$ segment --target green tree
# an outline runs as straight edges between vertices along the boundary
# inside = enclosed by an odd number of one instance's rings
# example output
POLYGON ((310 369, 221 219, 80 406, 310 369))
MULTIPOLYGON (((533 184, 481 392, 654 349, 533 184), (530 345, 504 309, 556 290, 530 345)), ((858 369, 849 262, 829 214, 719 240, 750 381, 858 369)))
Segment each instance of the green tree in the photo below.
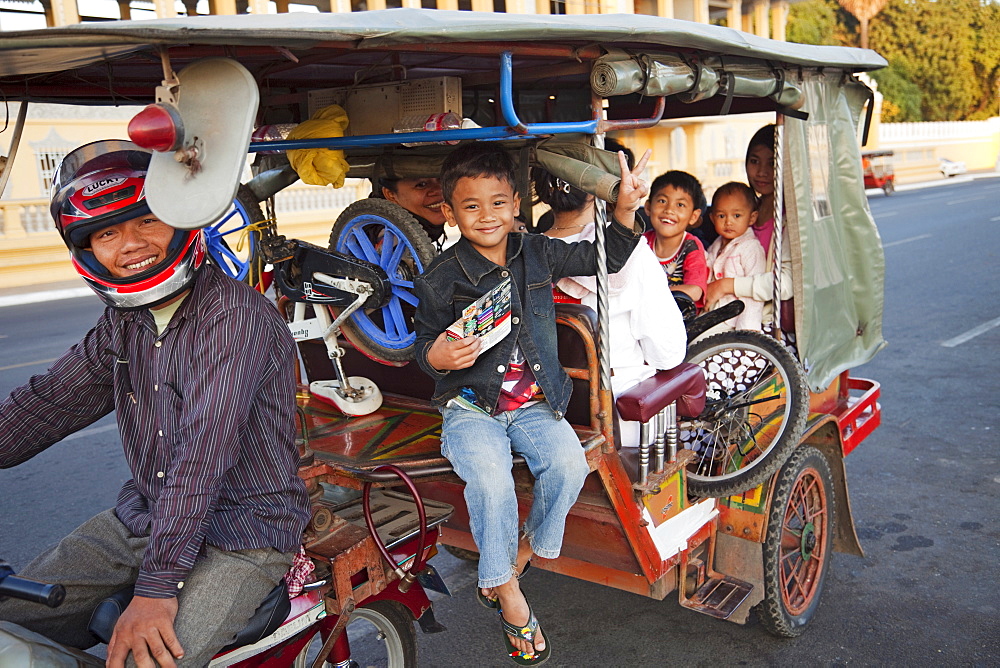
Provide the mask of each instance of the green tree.
POLYGON ((838 15, 839 6, 835 0, 808 0, 790 5, 786 34, 787 41, 817 45, 840 45, 844 43, 843 38, 844 30, 838 15))
MULTIPOLYGON (((887 69, 873 73, 885 98, 883 113, 886 121, 969 120, 987 118, 997 114, 997 95, 1000 90, 1000 0, 890 0, 870 25, 870 45, 891 63, 887 69)), ((833 0, 807 0, 791 6, 788 25, 788 40, 810 44, 855 44, 863 25, 833 0)))
POLYGON ((919 86, 912 81, 905 71, 900 66, 890 63, 889 67, 872 73, 872 77, 878 82, 878 90, 883 96, 883 102, 881 120, 885 122, 915 122, 923 120, 921 107, 922 95, 919 86))
MULTIPOLYGON (((900 74, 921 90, 921 120, 960 120, 990 116, 1000 71, 997 33, 1000 29, 1000 14, 991 0, 891 0, 872 27, 871 46, 889 60, 900 74)), ((890 81, 885 96, 902 110, 907 106, 906 86, 894 86, 902 82, 890 81)))
POLYGON ((989 0, 980 6, 971 25, 976 42, 973 52, 972 65, 976 79, 980 84, 981 95, 969 115, 969 119, 986 119, 998 114, 997 104, 1000 93, 1000 4, 989 0))

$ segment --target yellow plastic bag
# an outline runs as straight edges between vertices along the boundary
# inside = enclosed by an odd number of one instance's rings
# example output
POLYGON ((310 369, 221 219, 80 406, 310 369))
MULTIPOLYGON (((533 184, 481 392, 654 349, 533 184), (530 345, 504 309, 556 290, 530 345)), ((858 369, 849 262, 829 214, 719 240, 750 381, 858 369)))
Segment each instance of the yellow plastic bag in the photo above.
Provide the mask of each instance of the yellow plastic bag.
MULTIPOLYGON (((343 151, 324 148, 288 150, 288 160, 303 182, 312 185, 331 185, 335 188, 342 188, 349 166, 343 151)), ((349 123, 346 112, 339 105, 330 105, 319 110, 308 120, 295 127, 288 135, 288 139, 301 139, 342 137, 349 123)))

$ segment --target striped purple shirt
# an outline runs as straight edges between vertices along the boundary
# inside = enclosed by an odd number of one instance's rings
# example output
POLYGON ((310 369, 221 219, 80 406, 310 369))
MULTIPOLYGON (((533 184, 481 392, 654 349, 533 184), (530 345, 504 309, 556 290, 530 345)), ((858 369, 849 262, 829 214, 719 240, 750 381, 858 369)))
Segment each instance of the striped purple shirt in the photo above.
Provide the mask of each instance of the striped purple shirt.
POLYGON ((273 305, 263 296, 207 265, 162 335, 158 336, 149 310, 125 312, 109 308, 93 328, 43 375, 35 376, 0 404, 0 468, 15 466, 115 409, 125 455, 133 475, 119 493, 116 514, 135 536, 151 536, 136 584, 136 595, 158 598, 174 597, 206 542, 225 551, 271 547, 287 553, 296 550, 309 515, 309 500, 297 472, 298 453, 295 444, 295 347, 289 330, 273 305))

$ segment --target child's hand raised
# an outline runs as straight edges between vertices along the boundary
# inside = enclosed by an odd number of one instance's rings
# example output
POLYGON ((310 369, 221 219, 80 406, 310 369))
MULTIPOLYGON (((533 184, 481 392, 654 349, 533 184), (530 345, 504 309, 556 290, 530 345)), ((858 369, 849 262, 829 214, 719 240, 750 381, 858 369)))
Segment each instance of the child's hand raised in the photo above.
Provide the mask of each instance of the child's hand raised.
POLYGON ((461 339, 447 340, 446 332, 442 332, 435 340, 427 354, 427 362, 436 369, 440 371, 458 370, 470 367, 474 364, 480 353, 481 341, 477 336, 469 336, 461 339))
POLYGON ((651 150, 647 149, 634 168, 630 171, 623 151, 618 152, 620 167, 622 176, 614 214, 616 220, 631 229, 634 223, 634 212, 642 206, 649 192, 648 184, 640 177, 651 155, 651 150))

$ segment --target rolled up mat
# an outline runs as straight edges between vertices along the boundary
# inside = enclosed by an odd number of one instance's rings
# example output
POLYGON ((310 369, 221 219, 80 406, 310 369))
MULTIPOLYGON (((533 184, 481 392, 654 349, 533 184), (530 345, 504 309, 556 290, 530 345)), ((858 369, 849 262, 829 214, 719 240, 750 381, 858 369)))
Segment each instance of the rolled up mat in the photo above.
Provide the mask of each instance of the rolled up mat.
POLYGON ((633 59, 626 60, 606 61, 598 60, 593 67, 590 79, 592 90, 601 97, 607 97, 623 95, 638 92, 642 89, 645 83, 645 74, 641 65, 633 59))
POLYGON ((609 202, 617 202, 621 178, 617 175, 611 174, 598 167, 568 156, 558 154, 540 148, 535 151, 536 162, 552 174, 574 186, 597 197, 609 202))
POLYGON ((667 96, 672 95, 690 90, 695 85, 695 73, 690 66, 681 59, 673 56, 666 55, 664 56, 648 56, 649 76, 642 93, 649 96, 667 96))
POLYGON ((623 59, 617 53, 610 57, 596 61, 591 73, 591 85, 594 92, 603 97, 628 94, 637 92, 651 96, 667 96, 691 90, 695 83, 695 71, 680 57, 668 54, 656 55, 642 55, 638 60, 631 58, 623 59))

